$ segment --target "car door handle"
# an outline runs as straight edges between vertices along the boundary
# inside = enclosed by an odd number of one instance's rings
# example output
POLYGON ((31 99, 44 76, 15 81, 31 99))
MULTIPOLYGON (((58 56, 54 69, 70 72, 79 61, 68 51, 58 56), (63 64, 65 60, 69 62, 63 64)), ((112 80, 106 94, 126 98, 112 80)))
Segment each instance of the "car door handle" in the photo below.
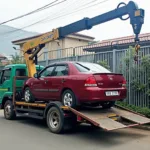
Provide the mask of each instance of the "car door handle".
POLYGON ((67 80, 64 79, 62 79, 62 83, 63 83, 67 80))
POLYGON ((48 83, 48 80, 43 81, 46 83, 44 84, 48 83))

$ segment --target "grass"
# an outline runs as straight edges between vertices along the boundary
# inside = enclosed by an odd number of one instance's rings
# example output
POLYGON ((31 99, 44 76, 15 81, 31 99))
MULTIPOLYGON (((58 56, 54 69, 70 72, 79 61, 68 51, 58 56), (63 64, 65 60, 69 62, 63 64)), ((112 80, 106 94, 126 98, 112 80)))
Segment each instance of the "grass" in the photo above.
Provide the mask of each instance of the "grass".
POLYGON ((117 105, 121 106, 130 110, 134 111, 143 115, 149 118, 150 118, 150 109, 146 107, 139 107, 132 105, 130 105, 125 102, 117 102, 117 105))

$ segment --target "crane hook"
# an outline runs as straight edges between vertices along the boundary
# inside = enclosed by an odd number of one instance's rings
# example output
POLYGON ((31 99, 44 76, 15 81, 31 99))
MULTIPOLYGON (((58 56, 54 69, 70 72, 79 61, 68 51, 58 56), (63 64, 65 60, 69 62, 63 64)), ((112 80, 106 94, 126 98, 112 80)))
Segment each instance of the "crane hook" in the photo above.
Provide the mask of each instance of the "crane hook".
POLYGON ((140 46, 138 42, 137 42, 135 46, 135 52, 134 61, 138 61, 138 53, 140 49, 140 46))

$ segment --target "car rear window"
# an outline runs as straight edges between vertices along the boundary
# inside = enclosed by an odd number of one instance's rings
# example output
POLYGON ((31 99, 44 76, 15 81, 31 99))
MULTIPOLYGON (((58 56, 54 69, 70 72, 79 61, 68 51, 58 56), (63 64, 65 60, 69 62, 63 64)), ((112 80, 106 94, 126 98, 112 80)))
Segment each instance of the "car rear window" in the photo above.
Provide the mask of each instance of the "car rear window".
POLYGON ((110 73, 110 71, 102 66, 98 64, 94 63, 85 63, 87 62, 83 63, 85 62, 79 62, 81 63, 76 63, 75 65, 77 69, 81 72, 86 72, 101 73, 110 73))
POLYGON ((79 72, 89 72, 89 69, 88 69, 80 64, 76 63, 75 64, 76 69, 77 68, 79 72))

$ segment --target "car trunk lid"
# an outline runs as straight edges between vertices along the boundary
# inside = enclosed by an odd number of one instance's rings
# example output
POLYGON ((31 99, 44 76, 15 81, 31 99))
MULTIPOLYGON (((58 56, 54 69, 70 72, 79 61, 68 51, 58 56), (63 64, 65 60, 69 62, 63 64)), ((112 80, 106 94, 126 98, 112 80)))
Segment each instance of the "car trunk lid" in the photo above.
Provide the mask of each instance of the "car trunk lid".
POLYGON ((123 86, 125 80, 122 74, 112 73, 94 73, 93 76, 95 77, 97 84, 98 87, 103 88, 119 88, 123 86))

